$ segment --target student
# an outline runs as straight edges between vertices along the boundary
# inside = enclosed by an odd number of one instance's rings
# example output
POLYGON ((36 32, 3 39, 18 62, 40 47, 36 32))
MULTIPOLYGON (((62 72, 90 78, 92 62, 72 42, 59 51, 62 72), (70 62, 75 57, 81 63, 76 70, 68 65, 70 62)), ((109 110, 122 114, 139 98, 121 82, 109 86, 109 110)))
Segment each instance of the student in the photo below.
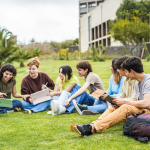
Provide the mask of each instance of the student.
MULTIPOLYGON (((21 98, 25 99, 30 95, 21 95, 17 93, 16 88, 16 81, 15 77, 17 74, 16 68, 11 64, 5 64, 5 65, 1 67, 0 72, 0 98, 4 98, 11 99, 11 95, 12 93, 13 97, 17 98, 21 98)), ((13 110, 17 112, 19 111, 19 108, 22 108, 22 105, 20 100, 12 100, 13 107, 11 108, 4 107, 0 107, 0 113, 6 113, 10 111, 11 112, 10 110, 13 110)))
MULTIPOLYGON (((39 61, 37 57, 35 57, 30 60, 27 65, 28 67, 29 75, 25 76, 22 81, 21 88, 21 94, 24 95, 28 94, 29 95, 36 92, 40 91, 41 89, 48 88, 49 90, 54 89, 54 83, 51 79, 46 73, 40 72, 39 71, 40 62, 39 61), (47 86, 44 85, 47 83, 47 86)), ((26 100, 22 101, 23 110, 24 109, 26 114, 29 114, 38 112, 48 110, 50 106, 50 101, 51 100, 47 101, 34 105, 33 102, 35 100, 30 97, 29 96, 26 100)))
MULTIPOLYGON (((107 90, 105 95, 100 98, 104 100, 104 98, 108 95, 112 95, 113 97, 117 97, 118 95, 119 94, 123 92, 121 90, 125 77, 119 76, 121 75, 117 72, 117 68, 115 67, 115 63, 118 59, 119 58, 114 58, 111 63, 110 69, 112 74, 110 78, 110 82, 108 90, 107 90)), ((93 115, 98 114, 94 112, 102 113, 107 109, 109 104, 107 102, 105 103, 102 101, 98 99, 96 99, 93 106, 86 106, 78 104, 74 99, 73 102, 73 103, 76 109, 80 115, 93 115)))
POLYGON ((150 96, 150 76, 149 74, 145 74, 143 70, 143 66, 141 61, 139 58, 135 57, 130 57, 132 58, 128 58, 122 65, 122 69, 125 70, 126 77, 132 79, 137 80, 137 82, 135 84, 135 101, 123 100, 121 100, 117 98, 113 101, 116 105, 121 106, 118 108, 117 106, 117 108, 113 106, 108 108, 98 119, 90 124, 86 125, 75 125, 74 129, 75 129, 76 133, 77 131, 80 135, 84 136, 85 135, 90 135, 94 133, 95 132, 100 132, 108 128, 112 127, 117 124, 124 120, 126 120, 128 116, 129 116, 136 113, 141 112, 144 110, 146 113, 150 113, 150 100, 149 102, 150 96))
MULTIPOLYGON (((58 103, 58 101, 52 101, 51 106, 52 104, 52 110, 55 115, 65 113, 71 113, 74 109, 74 107, 72 101, 74 99, 80 104, 86 104, 90 106, 94 104, 95 99, 89 96, 90 95, 86 93, 86 89, 88 89, 90 93, 90 94, 94 92, 97 88, 98 89, 104 90, 103 84, 101 80, 98 75, 92 72, 92 68, 91 64, 87 61, 80 61, 76 66, 77 70, 78 69, 77 73, 78 73, 80 77, 84 77, 85 81, 85 84, 80 88, 76 88, 79 90, 74 90, 74 88, 71 92, 71 96, 66 100, 65 101, 65 105, 63 106, 58 103)), ((107 105, 107 103, 104 104, 107 105)))
POLYGON ((50 93, 51 98, 53 96, 59 95, 59 97, 57 101, 54 97, 53 100, 51 102, 51 108, 53 110, 46 113, 49 114, 56 115, 66 111, 67 110, 63 107, 65 106, 64 104, 67 99, 71 96, 71 92, 73 88, 77 85, 79 85, 79 81, 77 77, 74 75, 70 66, 63 66, 59 68, 59 76, 56 81, 56 85, 55 90, 51 90, 50 93), (62 109, 57 110, 57 113, 56 111, 56 107, 59 102, 60 106, 62 109))

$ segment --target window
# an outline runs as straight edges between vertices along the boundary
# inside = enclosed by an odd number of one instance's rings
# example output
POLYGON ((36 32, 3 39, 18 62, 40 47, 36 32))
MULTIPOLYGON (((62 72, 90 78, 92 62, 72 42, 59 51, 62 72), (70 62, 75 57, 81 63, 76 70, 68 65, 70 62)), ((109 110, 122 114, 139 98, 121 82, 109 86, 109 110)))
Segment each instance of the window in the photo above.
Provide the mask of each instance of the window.
POLYGON ((91 7, 95 7, 96 5, 96 3, 95 2, 92 2, 88 3, 88 5, 89 9, 91 7))
POLYGON ((87 7, 86 3, 82 3, 84 4, 80 4, 80 8, 86 8, 87 7))
POLYGON ((101 5, 100 4, 104 2, 104 0, 100 0, 102 1, 97 1, 97 6, 101 5))

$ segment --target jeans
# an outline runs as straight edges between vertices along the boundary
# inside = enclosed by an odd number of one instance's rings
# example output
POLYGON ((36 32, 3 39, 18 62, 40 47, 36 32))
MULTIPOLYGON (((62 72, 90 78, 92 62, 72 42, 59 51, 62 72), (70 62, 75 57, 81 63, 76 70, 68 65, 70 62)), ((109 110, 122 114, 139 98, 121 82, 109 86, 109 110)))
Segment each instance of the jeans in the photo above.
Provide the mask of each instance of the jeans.
POLYGON ((18 108, 19 108, 23 109, 22 104, 20 100, 12 100, 12 103, 13 107, 11 108, 4 107, 0 107, 0 113, 7 113, 7 111, 12 110, 17 107, 18 108))
POLYGON ((22 101, 22 106, 24 111, 28 109, 33 111, 34 113, 47 110, 49 109, 51 101, 54 99, 57 100, 58 98, 58 96, 53 96, 52 99, 49 100, 35 105, 34 104, 30 104, 30 103, 26 101, 22 101))
POLYGON ((93 112, 97 112, 102 113, 108 108, 108 104, 104 102, 99 100, 100 99, 96 99, 93 105, 94 106, 87 106, 88 110, 92 111, 93 112))

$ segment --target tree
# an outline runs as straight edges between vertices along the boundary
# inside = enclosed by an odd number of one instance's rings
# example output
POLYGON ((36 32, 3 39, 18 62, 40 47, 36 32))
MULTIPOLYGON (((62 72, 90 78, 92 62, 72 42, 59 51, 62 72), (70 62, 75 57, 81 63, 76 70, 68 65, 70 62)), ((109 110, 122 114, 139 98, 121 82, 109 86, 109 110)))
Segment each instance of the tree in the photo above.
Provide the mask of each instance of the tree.
POLYGON ((104 53, 106 49, 103 45, 104 44, 100 44, 97 49, 97 51, 99 55, 99 58, 103 52, 104 53))
POLYGON ((3 29, 1 30, 0 31, 0 67, 4 64, 6 63, 10 63, 14 61, 18 61, 19 57, 19 55, 16 55, 16 53, 19 49, 20 48, 16 46, 16 41, 13 40, 10 35, 13 34, 6 29, 3 29))
POLYGON ((115 41, 119 41, 124 45, 126 49, 129 49, 131 54, 137 55, 138 51, 138 47, 142 42, 142 38, 149 39, 150 28, 147 22, 144 22, 144 23, 137 17, 133 17, 132 20, 128 20, 127 18, 124 20, 120 19, 116 19, 116 21, 110 23, 110 33, 114 39, 115 41), (132 49, 131 47, 130 45, 132 45, 132 49))
POLYGON ((78 43, 79 39, 77 37, 74 41, 73 39, 73 45, 79 44, 78 43))
POLYGON ((59 51, 60 49, 60 43, 53 41, 52 41, 48 44, 51 44, 49 45, 53 47, 55 51, 59 51))

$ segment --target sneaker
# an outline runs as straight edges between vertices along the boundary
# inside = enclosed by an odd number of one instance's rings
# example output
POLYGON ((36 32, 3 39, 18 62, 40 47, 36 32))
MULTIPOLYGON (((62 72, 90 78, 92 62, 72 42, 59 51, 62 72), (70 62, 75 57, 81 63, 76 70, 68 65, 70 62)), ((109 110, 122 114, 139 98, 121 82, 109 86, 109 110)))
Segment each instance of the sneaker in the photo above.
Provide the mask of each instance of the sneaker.
POLYGON ((52 111, 48 111, 47 114, 52 114, 52 111))
POLYGON ((32 112, 32 111, 27 109, 25 112, 27 114, 31 114, 32 112))
POLYGON ((13 110, 15 111, 13 112, 19 112, 19 110, 16 106, 13 110))
POLYGON ((85 125, 75 125, 74 130, 76 131, 74 132, 78 132, 81 136, 88 136, 93 134, 91 130, 92 130, 92 126, 89 124, 85 125))
POLYGON ((96 115, 100 113, 97 112, 93 112, 89 110, 83 110, 82 113, 82 115, 96 115))
POLYGON ((76 132, 75 128, 74 130, 75 126, 81 126, 78 124, 72 124, 71 123, 70 128, 73 132, 76 132))
POLYGON ((7 111, 7 113, 11 113, 15 111, 14 110, 11 110, 7 111))
POLYGON ((77 103, 76 100, 72 100, 74 106, 79 114, 82 115, 82 112, 83 110, 87 110, 87 106, 84 106, 77 103))

